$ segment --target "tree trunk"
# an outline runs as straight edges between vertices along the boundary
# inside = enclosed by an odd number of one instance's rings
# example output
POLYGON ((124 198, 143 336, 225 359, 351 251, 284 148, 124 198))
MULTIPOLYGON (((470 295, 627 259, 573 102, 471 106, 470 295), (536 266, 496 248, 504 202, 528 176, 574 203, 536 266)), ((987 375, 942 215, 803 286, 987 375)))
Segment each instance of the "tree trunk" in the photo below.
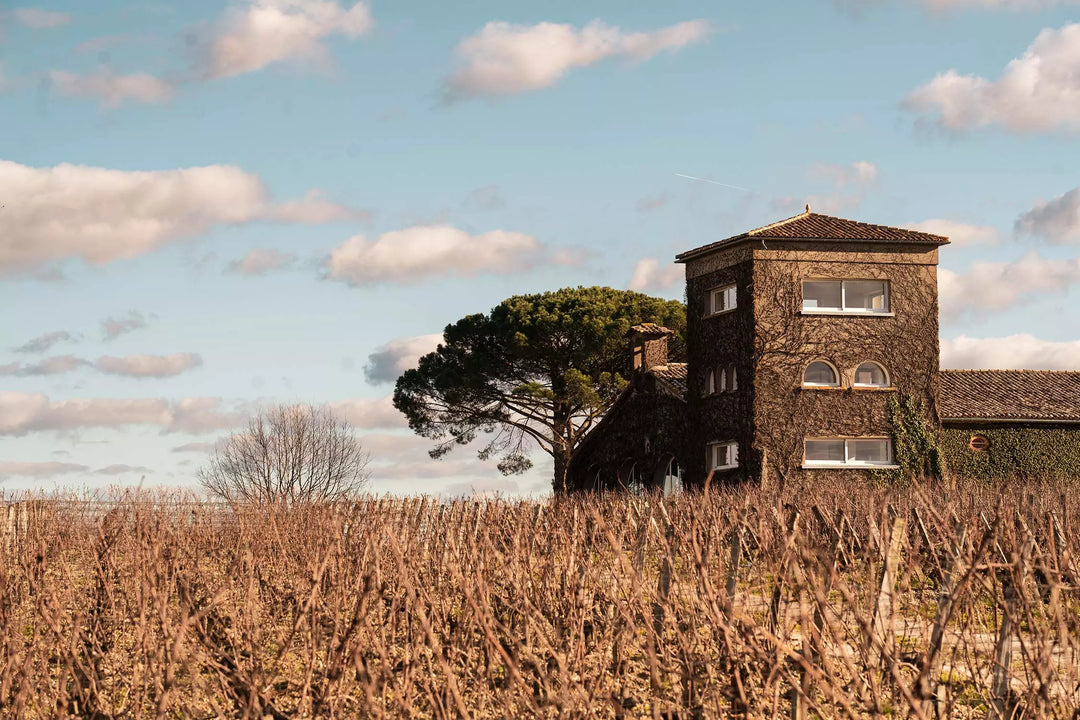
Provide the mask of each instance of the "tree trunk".
POLYGON ((556 495, 568 493, 568 470, 570 453, 556 448, 554 454, 554 464, 553 491, 556 495))

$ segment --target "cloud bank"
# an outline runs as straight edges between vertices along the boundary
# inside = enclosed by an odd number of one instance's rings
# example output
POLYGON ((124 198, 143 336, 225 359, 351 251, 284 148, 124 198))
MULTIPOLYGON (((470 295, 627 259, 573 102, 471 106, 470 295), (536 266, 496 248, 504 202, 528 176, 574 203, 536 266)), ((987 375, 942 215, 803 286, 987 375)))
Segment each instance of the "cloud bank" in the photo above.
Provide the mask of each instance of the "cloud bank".
POLYGON ((942 73, 909 95, 905 103, 912 110, 927 113, 933 122, 948 130, 958 131, 997 126, 1015 133, 1080 130, 1080 24, 1071 24, 1058 29, 1043 29, 1022 56, 1011 61, 997 80, 991 80, 973 75, 961 75, 955 69, 942 73))
POLYGON ((1019 334, 1004 337, 988 338, 974 338, 963 335, 941 341, 941 368, 1080 370, 1080 340, 1060 342, 1041 340, 1029 334, 1019 334))
POLYGON ((284 219, 276 216, 287 205, 286 215, 294 221, 321 221, 326 215, 324 206, 319 216, 299 212, 294 205, 273 203, 259 177, 234 166, 217 165, 160 171, 125 171, 65 164, 39 169, 0 159, 0 194, 6 206, 0 216, 0 275, 34 270, 50 262, 77 257, 91 264, 101 265, 150 252, 169 242, 201 235, 215 227, 245 223, 263 219, 284 219))
POLYGON ((1030 210, 1019 217, 1015 227, 1017 232, 1041 237, 1055 244, 1080 244, 1080 188, 1075 188, 1047 202, 1039 202, 1030 210))
POLYGON ((658 259, 646 258, 641 260, 635 265, 630 282, 627 287, 631 290, 645 293, 666 291, 673 288, 685 279, 685 269, 680 265, 666 262, 662 267, 658 259))
POLYGON ((1080 258, 1070 259, 1045 258, 1034 251, 1017 260, 1009 262, 978 262, 963 274, 940 268, 938 272, 939 296, 942 317, 949 319, 956 319, 968 313, 978 315, 1028 303, 1042 296, 1064 294, 1080 281, 1080 258))
POLYGON ((420 357, 434 351, 443 339, 442 333, 396 339, 378 348, 368 356, 368 360, 363 369, 366 380, 371 384, 392 383, 406 370, 416 367, 420 357))
POLYGON ((328 0, 255 0, 245 5, 232 9, 218 26, 207 50, 208 73, 210 77, 221 78, 256 71, 282 61, 303 60, 322 64, 328 62, 329 55, 323 41, 334 34, 355 38, 369 31, 374 24, 366 4, 360 1, 348 7, 328 0))
POLYGON ((474 98, 507 96, 553 86, 572 69, 586 67, 607 58, 620 56, 641 62, 665 51, 675 51, 704 39, 711 29, 706 20, 692 20, 651 32, 629 33, 596 20, 579 30, 571 25, 545 22, 530 26, 491 21, 476 34, 462 40, 456 49, 457 68, 445 81, 444 100, 452 102, 474 98))
POLYGON ((386 233, 373 241, 362 235, 354 236, 333 250, 326 262, 327 278, 357 286, 389 281, 407 283, 418 282, 426 278, 448 276, 471 277, 481 273, 504 274, 518 272, 536 264, 571 263, 574 259, 560 255, 544 257, 542 243, 525 233, 497 230, 475 235, 447 225, 424 225, 386 233))

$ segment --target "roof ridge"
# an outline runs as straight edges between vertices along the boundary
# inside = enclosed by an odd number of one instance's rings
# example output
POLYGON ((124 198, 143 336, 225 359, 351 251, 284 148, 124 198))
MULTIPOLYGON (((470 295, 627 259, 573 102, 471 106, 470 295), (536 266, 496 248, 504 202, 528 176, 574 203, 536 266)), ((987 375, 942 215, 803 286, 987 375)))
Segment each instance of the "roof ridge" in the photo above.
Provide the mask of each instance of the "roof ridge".
POLYGON ((750 236, 755 235, 763 231, 779 227, 799 219, 812 215, 808 207, 805 211, 794 216, 778 221, 769 224, 764 226, 747 231, 743 234, 750 236))

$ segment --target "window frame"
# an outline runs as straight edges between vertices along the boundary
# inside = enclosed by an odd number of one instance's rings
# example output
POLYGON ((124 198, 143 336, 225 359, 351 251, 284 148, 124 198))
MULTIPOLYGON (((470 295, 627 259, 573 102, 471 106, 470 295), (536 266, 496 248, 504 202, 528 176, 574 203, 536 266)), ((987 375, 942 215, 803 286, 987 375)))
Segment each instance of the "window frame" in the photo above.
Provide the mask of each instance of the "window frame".
POLYGON ((710 289, 707 296, 706 317, 710 317, 727 313, 737 309, 737 283, 728 283, 710 289), (719 295, 726 298, 729 290, 731 293, 731 305, 718 310, 716 308, 715 298, 719 295))
POLYGON ((833 389, 842 388, 842 377, 837 367, 829 361, 823 358, 816 358, 808 363, 804 367, 801 379, 801 387, 809 389, 833 389), (832 370, 836 382, 830 384, 820 383, 808 383, 806 380, 806 373, 811 365, 817 363, 821 363, 827 366, 832 370))
POLYGON ((739 467, 739 454, 738 441, 732 440, 726 441, 715 441, 707 443, 706 450, 707 455, 706 460, 706 472, 735 469, 739 467), (733 454, 734 463, 729 463, 725 465, 714 465, 715 457, 715 450, 720 447, 725 447, 729 448, 727 458, 730 460, 733 454))
POLYGON ((865 360, 856 365, 852 375, 852 387, 859 389, 892 389, 891 376, 885 365, 875 360, 865 360), (858 372, 861 367, 868 364, 872 364, 878 367, 884 376, 884 384, 879 385, 873 384, 862 384, 857 381, 858 372))
POLYGON ((808 315, 830 315, 888 317, 894 316, 891 301, 891 281, 887 279, 875 278, 835 278, 805 277, 800 280, 801 305, 801 314, 808 315), (846 285, 850 282, 879 282, 884 284, 884 310, 846 308, 846 285), (808 282, 835 282, 840 283, 840 307, 816 308, 806 308, 805 284, 808 282))
POLYGON ((892 438, 887 436, 845 436, 841 437, 817 436, 805 436, 803 444, 803 455, 802 468, 807 469, 894 469, 899 467, 895 461, 895 451, 893 447, 892 438), (829 461, 807 460, 807 442, 820 441, 844 442, 844 461, 829 461), (885 442, 887 460, 880 462, 873 462, 852 460, 851 444, 856 441, 876 440, 885 442))

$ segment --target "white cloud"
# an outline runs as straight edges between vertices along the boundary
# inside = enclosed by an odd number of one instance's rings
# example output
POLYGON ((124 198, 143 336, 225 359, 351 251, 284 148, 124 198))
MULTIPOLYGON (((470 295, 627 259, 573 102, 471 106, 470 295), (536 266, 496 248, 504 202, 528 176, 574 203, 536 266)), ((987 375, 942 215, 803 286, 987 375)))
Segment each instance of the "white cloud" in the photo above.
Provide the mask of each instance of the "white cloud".
POLYGON ((160 378, 174 376, 202 365, 202 358, 196 353, 176 353, 169 355, 132 355, 123 357, 103 356, 96 361, 95 367, 105 373, 141 378, 160 378))
POLYGON ((588 66, 609 57, 622 56, 637 60, 645 60, 663 51, 674 51, 703 39, 711 29, 706 20, 687 21, 652 32, 631 34, 596 20, 579 30, 570 25, 545 22, 529 26, 490 21, 480 32, 463 40, 456 49, 458 67, 445 81, 445 99, 450 102, 484 96, 505 96, 555 85, 571 69, 588 66))
POLYGON ((1019 133, 1059 130, 1080 131, 1080 24, 1071 24, 1058 29, 1044 29, 1021 57, 1011 61, 996 81, 973 75, 962 75, 952 68, 911 93, 905 102, 910 109, 930 113, 939 125, 950 130, 966 130, 995 125, 1019 133))
POLYGON ((938 270, 939 297, 942 316, 953 320, 967 313, 978 314, 1001 310, 1029 302, 1043 295, 1065 294, 1074 285, 1080 283, 1080 259, 1057 259, 1045 258, 1033 252, 1013 262, 985 262, 973 264, 968 271, 961 274, 945 269, 938 270))
POLYGON ((433 334, 396 339, 378 348, 368 356, 368 360, 363 369, 366 380, 373 384, 394 382, 406 370, 416 367, 420 357, 434 351, 443 339, 443 334, 433 334))
POLYGON ((866 161, 856 161, 849 164, 818 164, 811 167, 810 172, 812 176, 826 179, 839 187, 851 185, 856 186, 862 186, 873 185, 878 180, 879 170, 873 163, 866 161))
POLYGON ((1039 202, 1032 209, 1020 216, 1016 223, 1017 232, 1040 236, 1055 244, 1080 244, 1080 188, 1076 188, 1047 202, 1039 202))
POLYGON ((272 249, 261 249, 257 248, 251 250, 242 257, 229 263, 226 271, 248 276, 261 276, 275 270, 288 268, 296 262, 296 255, 282 253, 272 249))
POLYGON ((336 414, 341 417, 354 427, 361 429, 380 429, 403 428, 407 426, 404 416, 393 407, 391 395, 380 398, 361 398, 329 403, 328 407, 336 414))
POLYGON ((208 442, 190 442, 172 448, 170 452, 179 453, 191 452, 196 453, 203 452, 203 453, 212 451, 216 447, 216 443, 208 442))
POLYGON ((121 335, 129 333, 147 326, 148 322, 147 318, 143 314, 136 310, 131 310, 126 317, 108 317, 101 322, 102 331, 104 340, 113 340, 121 335))
POLYGON ((229 12, 211 42, 208 51, 209 72, 212 78, 228 77, 258 70, 277 62, 296 59, 324 63, 328 56, 323 40, 336 33, 353 39, 367 32, 374 25, 368 9, 362 1, 347 8, 338 3, 327 0, 254 0, 229 12))
POLYGON ((62 26, 71 22, 71 16, 63 13, 32 8, 14 8, 11 13, 17 22, 27 27, 35 29, 49 29, 62 26))
POLYGON ((542 257, 542 245, 533 237, 522 233, 497 230, 475 235, 447 225, 427 225, 408 228, 383 234, 376 240, 369 240, 363 235, 354 236, 333 250, 326 263, 328 278, 358 285, 388 281, 417 282, 425 278, 452 275, 470 277, 480 273, 506 274, 519 271, 538 263, 553 261, 542 257))
POLYGON ((279 221, 309 224, 322 224, 342 220, 354 220, 365 219, 369 218, 369 213, 344 206, 329 200, 321 190, 314 189, 309 191, 301 199, 282 202, 275 205, 270 213, 270 217, 279 221))
POLYGON ((145 466, 135 466, 124 464, 113 464, 93 471, 95 474, 116 475, 134 473, 151 473, 152 469, 145 466))
POLYGON ((1059 342, 1041 340, 1029 334, 1019 334, 1011 336, 987 338, 974 338, 963 335, 941 341, 941 368, 993 369, 1029 369, 1080 370, 1080 340, 1059 342))
MULTIPOLYGON (((262 219, 274 219, 280 207, 270 200, 259 177, 232 166, 217 165, 160 171, 127 171, 63 164, 52 167, 35 168, 0 159, 0 194, 6 207, 0 214, 0 274, 32 270, 49 262, 74 257, 99 265, 147 253, 170 241, 201 235, 216 226, 244 223, 262 219)), ((293 213, 292 220, 304 219, 293 213)))
POLYGON ((0 478, 15 477, 48 478, 56 475, 88 471, 90 467, 80 464, 56 462, 18 462, 0 461, 0 478))
POLYGON ((220 398, 189 398, 172 401, 160 398, 115 399, 105 398, 80 399, 52 402, 44 394, 0 392, 0 435, 23 435, 30 432, 62 431, 93 427, 102 428, 115 428, 136 425, 158 426, 165 432, 202 433, 235 426, 244 420, 245 414, 235 409, 227 409, 220 398))
POLYGON ((953 245, 959 247, 966 247, 979 244, 993 245, 1001 241, 998 231, 992 226, 970 224, 946 219, 935 218, 919 222, 909 223, 904 224, 903 227, 929 233, 947 236, 953 245))
POLYGON ((665 263, 662 268, 658 260, 651 258, 646 258, 637 262, 628 286, 629 290, 647 293, 652 292, 661 292, 672 288, 684 280, 685 272, 681 265, 665 263))
POLYGON ((63 95, 71 97, 98 99, 104 107, 115 108, 128 101, 151 104, 160 104, 173 99, 174 87, 169 83, 150 74, 142 73, 127 75, 116 74, 111 68, 102 67, 91 73, 79 74, 56 70, 49 73, 53 87, 63 95))
POLYGON ((14 352, 27 353, 38 353, 45 352, 50 349, 54 345, 60 342, 66 341, 70 342, 76 339, 74 335, 66 331, 52 331, 36 337, 30 340, 18 347, 14 348, 14 352))
POLYGON ((46 376, 70 372, 89 363, 72 355, 64 355, 45 358, 38 362, 30 364, 22 363, 13 363, 0 366, 0 375, 37 376, 46 376))

